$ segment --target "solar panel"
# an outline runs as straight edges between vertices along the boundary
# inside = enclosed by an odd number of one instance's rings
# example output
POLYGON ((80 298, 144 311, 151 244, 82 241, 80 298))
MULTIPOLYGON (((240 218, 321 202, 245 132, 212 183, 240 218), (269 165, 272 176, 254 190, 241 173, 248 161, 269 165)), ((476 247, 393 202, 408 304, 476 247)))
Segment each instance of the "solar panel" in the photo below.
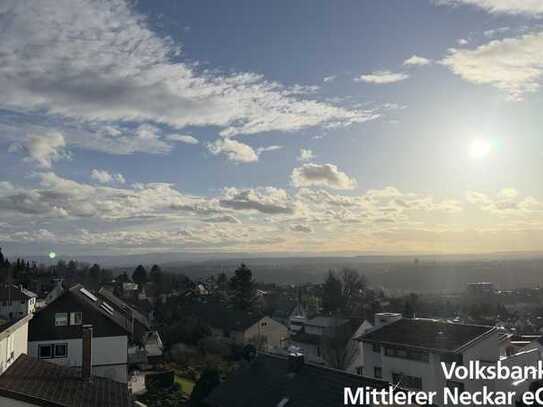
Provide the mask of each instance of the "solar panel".
POLYGON ((80 292, 86 296, 90 299, 95 302, 97 301, 97 297, 84 288, 80 288, 80 292))

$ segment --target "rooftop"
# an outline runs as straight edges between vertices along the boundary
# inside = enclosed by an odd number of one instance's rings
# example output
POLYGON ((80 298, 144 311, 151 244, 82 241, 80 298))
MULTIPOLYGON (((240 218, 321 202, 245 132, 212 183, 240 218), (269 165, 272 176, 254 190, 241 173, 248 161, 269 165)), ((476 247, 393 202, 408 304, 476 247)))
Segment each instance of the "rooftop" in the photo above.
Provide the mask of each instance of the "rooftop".
POLYGON ((471 342, 496 330, 496 328, 489 326, 458 324, 433 320, 423 319, 402 319, 374 330, 359 338, 366 342, 374 342, 400 345, 433 350, 454 352, 460 350, 471 342))
POLYGON ((253 362, 239 369, 226 381, 213 390, 206 401, 212 406, 229 407, 276 407, 280 405, 291 407, 326 407, 343 405, 343 387, 366 387, 383 388, 388 387, 388 382, 367 378, 342 371, 306 363, 295 373, 289 372, 288 368, 289 362, 287 357, 275 355, 260 353, 253 362))
POLYGON ((13 300, 11 301, 23 300, 27 300, 38 296, 34 293, 21 287, 13 285, 2 285, 0 288, 0 301, 13 300))
POLYGON ((23 354, 0 377, 0 396, 6 397, 39 406, 80 407, 125 407, 132 406, 132 401, 126 385, 112 380, 100 377, 93 377, 91 381, 81 379, 79 369, 65 367, 33 358, 23 354))

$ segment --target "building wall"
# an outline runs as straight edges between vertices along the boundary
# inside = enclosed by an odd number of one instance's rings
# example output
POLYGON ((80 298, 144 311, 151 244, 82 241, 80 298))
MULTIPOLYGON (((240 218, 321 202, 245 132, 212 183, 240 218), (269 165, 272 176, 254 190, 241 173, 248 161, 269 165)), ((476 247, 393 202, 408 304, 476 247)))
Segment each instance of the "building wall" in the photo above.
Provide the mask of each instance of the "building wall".
MULTIPOLYGON (((92 343, 92 352, 93 374, 98 376, 107 377, 116 381, 126 383, 128 379, 127 364, 128 366, 128 340, 127 336, 120 336, 118 337, 107 337, 93 338, 92 343)), ((47 361, 65 366, 71 366, 80 367, 82 362, 82 339, 76 339, 57 340, 47 341, 35 341, 29 342, 28 347, 29 355, 36 358, 39 358, 38 350, 40 345, 60 343, 64 343, 68 345, 67 357, 61 358, 43 359, 47 361)))
POLYGON ((251 340, 261 337, 265 338, 266 351, 272 351, 275 349, 279 349, 286 345, 286 340, 288 337, 288 328, 284 325, 276 321, 269 317, 264 317, 250 327, 243 333, 244 342, 251 342, 251 340))
MULTIPOLYGON (((441 394, 446 382, 441 365, 441 354, 430 352, 428 362, 385 356, 385 349, 381 344, 379 352, 374 352, 372 344, 363 342, 364 364, 363 375, 369 377, 375 377, 374 372, 374 367, 381 367, 382 371, 382 378, 387 381, 392 382, 393 373, 401 373, 405 375, 422 378, 422 390, 427 391, 435 391, 441 394)), ((464 366, 471 360, 487 361, 490 363, 496 363, 499 357, 498 333, 494 332, 493 334, 477 342, 462 353, 464 366)), ((473 380, 463 380, 465 390, 472 392, 481 389, 484 383, 492 391, 492 383, 473 380)))
POLYGON ((28 321, 25 321, 21 326, 9 328, 3 333, 8 333, 0 338, 0 375, 22 354, 27 352, 28 325, 28 321), (9 331, 13 328, 13 332, 9 331))

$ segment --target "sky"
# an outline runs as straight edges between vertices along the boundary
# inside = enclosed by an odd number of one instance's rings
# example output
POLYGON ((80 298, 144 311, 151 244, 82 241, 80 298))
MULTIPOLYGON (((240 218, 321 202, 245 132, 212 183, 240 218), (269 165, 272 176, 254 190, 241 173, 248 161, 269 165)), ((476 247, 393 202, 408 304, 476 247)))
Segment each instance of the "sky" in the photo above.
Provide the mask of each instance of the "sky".
POLYGON ((6 254, 44 255, 52 251, 64 255, 164 252, 231 252, 327 254, 484 253, 515 251, 543 251, 543 89, 543 3, 539 0, 400 0, 290 1, 234 0, 229 2, 152 0, 0 0, 0 245, 6 254))

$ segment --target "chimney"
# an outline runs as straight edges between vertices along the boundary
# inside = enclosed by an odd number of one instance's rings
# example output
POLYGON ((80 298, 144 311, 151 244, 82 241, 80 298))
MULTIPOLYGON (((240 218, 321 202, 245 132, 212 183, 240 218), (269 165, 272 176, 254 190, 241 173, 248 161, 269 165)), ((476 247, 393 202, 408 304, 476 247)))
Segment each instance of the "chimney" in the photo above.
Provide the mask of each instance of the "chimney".
POLYGON ((293 353, 289 353, 288 360, 288 372, 291 373, 296 373, 300 371, 304 364, 304 355, 301 353, 295 352, 291 352, 293 353))
POLYGON ((93 326, 91 325, 83 325, 82 328, 82 380, 90 380, 92 377, 92 348, 93 326))

